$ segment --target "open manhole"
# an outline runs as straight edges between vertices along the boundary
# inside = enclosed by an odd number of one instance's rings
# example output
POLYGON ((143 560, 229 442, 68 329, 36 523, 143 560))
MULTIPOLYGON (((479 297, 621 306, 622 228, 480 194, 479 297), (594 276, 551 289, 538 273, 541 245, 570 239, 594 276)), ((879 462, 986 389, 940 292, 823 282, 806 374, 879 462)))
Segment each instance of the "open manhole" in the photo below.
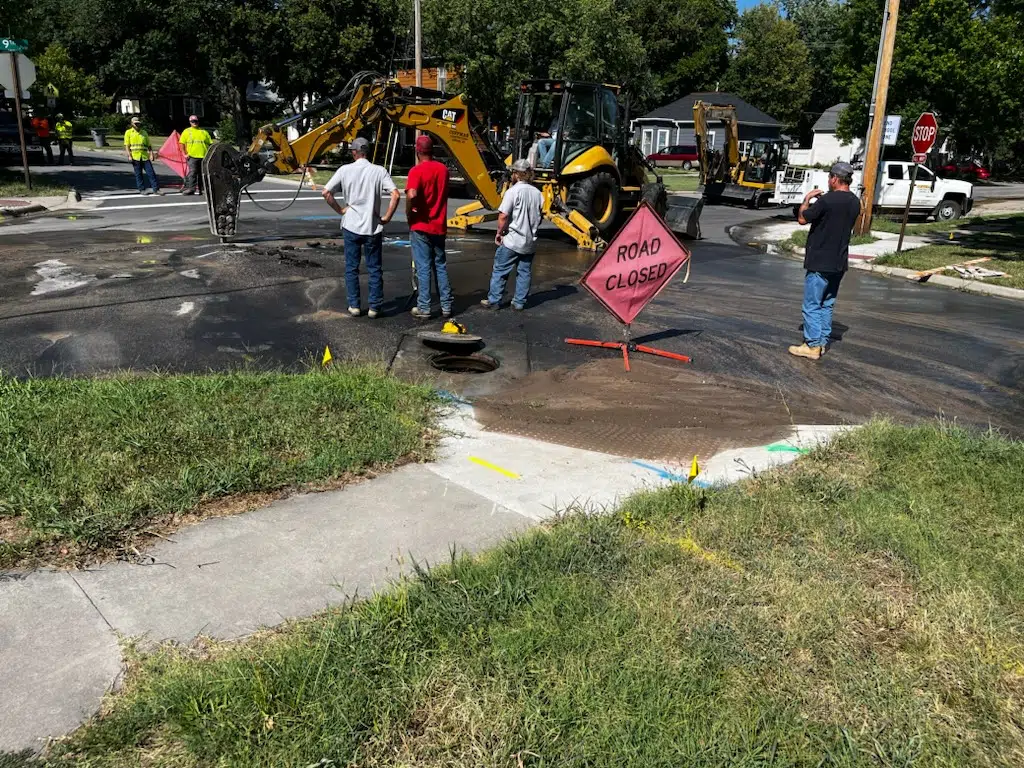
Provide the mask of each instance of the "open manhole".
POLYGON ((481 354, 459 354, 444 352, 430 356, 430 363, 433 368, 447 373, 478 374, 491 372, 497 369, 500 365, 497 360, 489 356, 481 354))

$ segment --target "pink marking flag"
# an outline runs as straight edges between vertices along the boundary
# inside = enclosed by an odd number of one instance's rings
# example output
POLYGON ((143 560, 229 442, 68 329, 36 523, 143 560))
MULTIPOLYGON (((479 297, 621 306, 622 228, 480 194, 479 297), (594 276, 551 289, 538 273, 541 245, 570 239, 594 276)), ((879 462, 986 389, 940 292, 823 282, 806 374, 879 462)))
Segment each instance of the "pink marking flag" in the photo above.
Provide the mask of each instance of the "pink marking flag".
POLYGON ((582 285, 618 319, 625 324, 632 323, 644 306, 653 299, 676 273, 690 258, 690 254, 653 208, 643 201, 581 279, 582 285))
POLYGON ((180 141, 180 134, 174 130, 161 147, 158 153, 158 159, 162 161, 174 172, 183 179, 187 174, 187 160, 185 155, 181 148, 180 141))

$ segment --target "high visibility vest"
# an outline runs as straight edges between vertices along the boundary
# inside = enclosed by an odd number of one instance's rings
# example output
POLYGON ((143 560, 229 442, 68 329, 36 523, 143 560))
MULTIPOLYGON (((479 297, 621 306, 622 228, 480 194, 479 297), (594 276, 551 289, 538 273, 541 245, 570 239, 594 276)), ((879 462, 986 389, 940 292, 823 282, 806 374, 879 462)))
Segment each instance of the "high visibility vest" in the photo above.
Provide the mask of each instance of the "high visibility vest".
POLYGON ((203 129, 190 126, 181 133, 179 142, 185 147, 186 153, 189 157, 198 158, 203 158, 207 152, 212 143, 212 139, 209 133, 203 129))
POLYGON ((133 128, 129 128, 124 137, 124 143, 130 154, 131 160, 142 160, 146 159, 151 148, 149 137, 144 131, 139 131, 133 128))
POLYGON ((58 121, 55 127, 57 133, 58 139, 65 140, 71 140, 72 138, 73 127, 71 122, 66 120, 58 121))

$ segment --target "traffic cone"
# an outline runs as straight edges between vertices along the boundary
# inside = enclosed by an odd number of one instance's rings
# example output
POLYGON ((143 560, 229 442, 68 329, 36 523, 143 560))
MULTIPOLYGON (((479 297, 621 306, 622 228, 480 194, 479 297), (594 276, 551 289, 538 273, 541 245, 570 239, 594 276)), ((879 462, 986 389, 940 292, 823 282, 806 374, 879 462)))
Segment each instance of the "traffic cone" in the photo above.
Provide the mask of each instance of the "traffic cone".
POLYGON ((333 359, 332 355, 330 351, 329 346, 325 346, 324 353, 322 359, 322 367, 326 367, 333 359))
POLYGON ((311 190, 316 190, 317 186, 315 182, 315 176, 312 167, 306 165, 305 170, 305 180, 309 185, 311 190))
POLYGON ((687 480, 688 483, 692 483, 695 478, 700 474, 700 469, 698 463, 698 459, 697 455, 694 455, 691 465, 687 480))

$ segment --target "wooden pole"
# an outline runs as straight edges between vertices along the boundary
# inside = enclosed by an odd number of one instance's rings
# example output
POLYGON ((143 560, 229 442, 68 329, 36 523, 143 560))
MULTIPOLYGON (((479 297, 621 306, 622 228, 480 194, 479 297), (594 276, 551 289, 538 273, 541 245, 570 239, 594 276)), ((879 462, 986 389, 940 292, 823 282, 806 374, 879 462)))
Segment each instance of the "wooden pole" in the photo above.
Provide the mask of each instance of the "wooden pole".
POLYGON ((868 138, 864 156, 862 206, 862 210, 855 229, 858 234, 866 234, 870 232, 878 175, 886 112, 888 90, 893 57, 899 7, 899 0, 888 0, 882 35, 881 48, 877 66, 877 74, 873 98, 875 109, 869 129, 868 138))
POLYGON ((417 87, 422 87, 422 56, 421 33, 421 0, 414 0, 414 33, 415 55, 415 83, 417 87))
POLYGON ((18 65, 18 54, 11 52, 10 59, 14 86, 17 121, 26 187, 31 191, 32 188, 23 121, 21 94, 22 90, 18 65))

